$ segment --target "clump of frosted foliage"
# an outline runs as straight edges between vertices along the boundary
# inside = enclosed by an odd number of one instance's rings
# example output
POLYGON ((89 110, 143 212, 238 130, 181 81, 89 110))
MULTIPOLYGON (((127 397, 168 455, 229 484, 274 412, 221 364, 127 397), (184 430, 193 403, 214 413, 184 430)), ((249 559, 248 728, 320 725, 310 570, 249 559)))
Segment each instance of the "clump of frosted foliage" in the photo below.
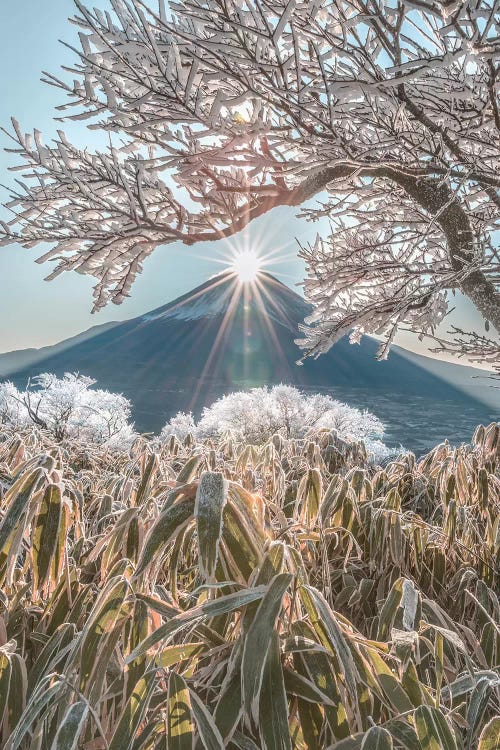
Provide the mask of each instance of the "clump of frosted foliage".
POLYGON ((390 459, 394 459, 395 455, 400 453, 404 453, 405 449, 401 446, 397 449, 387 446, 382 440, 370 438, 363 440, 367 453, 368 458, 370 462, 377 464, 390 459))
POLYGON ((0 383, 0 424, 19 429, 30 425, 31 421, 27 411, 22 401, 22 395, 14 385, 10 382, 0 383))
POLYGON ((368 411, 355 408, 322 394, 306 394, 291 386, 279 385, 270 388, 262 387, 223 396, 203 411, 201 418, 196 425, 191 414, 179 413, 163 428, 160 438, 166 439, 173 434, 182 439, 190 432, 196 439, 220 438, 229 433, 238 441, 253 444, 261 444, 277 433, 287 438, 301 438, 312 432, 326 429, 334 431, 340 439, 350 442, 363 441, 374 460, 380 460, 394 453, 383 444, 384 426, 378 418, 368 411))
POLYGON ((105 445, 116 450, 127 450, 136 438, 136 434, 130 421, 131 411, 131 404, 124 396, 100 389, 93 389, 96 381, 89 377, 73 373, 67 373, 61 378, 49 373, 43 373, 31 381, 23 392, 9 382, 0 383, 0 423, 15 429, 21 429, 31 425, 46 431, 58 441, 69 439, 100 445, 105 445))
POLYGON ((163 441, 167 440, 172 435, 183 441, 189 434, 195 436, 197 428, 192 413, 178 412, 163 428, 160 434, 160 440, 163 441))

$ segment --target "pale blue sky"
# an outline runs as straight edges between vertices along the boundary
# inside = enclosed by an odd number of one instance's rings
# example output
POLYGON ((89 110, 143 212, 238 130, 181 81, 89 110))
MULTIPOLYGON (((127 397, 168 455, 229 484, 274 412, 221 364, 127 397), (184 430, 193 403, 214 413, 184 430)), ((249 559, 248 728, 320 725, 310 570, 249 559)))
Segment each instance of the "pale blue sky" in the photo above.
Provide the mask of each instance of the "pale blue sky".
MULTIPOLYGON (((64 274, 48 284, 42 280, 51 270, 50 264, 37 265, 33 260, 44 252, 41 247, 28 250, 18 247, 0 248, 0 352, 55 343, 99 323, 129 318, 159 306, 188 291, 222 268, 213 258, 222 258, 229 254, 229 245, 221 242, 187 248, 181 245, 171 245, 157 250, 145 264, 145 271, 132 288, 132 297, 119 307, 112 305, 95 315, 90 315, 92 279, 73 273, 64 274)), ((11 115, 15 115, 25 131, 37 126, 47 141, 60 125, 54 122, 55 106, 63 101, 61 92, 40 82, 41 70, 47 70, 57 74, 61 65, 72 61, 74 56, 57 41, 73 41, 77 29, 66 21, 74 9, 72 0, 2 0, 0 21, 0 125, 8 126, 11 115)), ((303 277, 303 265, 296 257, 296 237, 304 242, 313 237, 317 227, 295 218, 296 209, 281 208, 251 226, 246 241, 241 235, 231 241, 233 246, 242 247, 245 242, 259 246, 264 251, 282 247, 287 260, 266 269, 291 286, 295 286, 303 277)), ((99 134, 87 129, 83 122, 63 125, 70 138, 81 145, 99 145, 99 134)), ((2 152, 9 140, 0 133, 0 184, 11 185, 18 173, 8 173, 8 166, 16 162, 12 155, 2 152)), ((479 326, 481 320, 470 304, 457 299, 461 315, 453 320, 468 327, 479 326)), ((397 342, 421 352, 425 349, 414 337, 402 335, 397 342)), ((8 193, 0 188, 1 203, 8 199, 8 193)), ((101 7, 106 5, 106 0, 99 1, 101 7)))

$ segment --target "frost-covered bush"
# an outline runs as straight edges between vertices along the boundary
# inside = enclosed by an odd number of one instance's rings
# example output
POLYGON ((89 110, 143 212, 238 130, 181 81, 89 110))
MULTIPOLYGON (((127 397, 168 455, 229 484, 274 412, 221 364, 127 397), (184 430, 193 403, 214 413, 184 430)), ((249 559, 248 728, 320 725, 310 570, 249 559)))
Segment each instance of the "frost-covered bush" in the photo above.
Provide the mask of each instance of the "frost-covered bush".
POLYGON ((127 449, 136 437, 133 426, 130 422, 131 404, 123 395, 91 387, 97 382, 89 377, 68 372, 61 378, 49 373, 43 373, 31 381, 24 391, 20 391, 10 382, 0 383, 0 423, 19 429, 31 424, 50 433, 57 440, 76 439, 99 445, 105 444, 115 449, 127 449))
POLYGON ((27 411, 22 401, 22 395, 12 382, 4 382, 0 384, 0 424, 5 426, 19 429, 28 426, 31 421, 27 411))
POLYGON ((160 440, 164 441, 173 435, 183 441, 189 433, 193 435, 196 433, 196 425, 192 413, 178 412, 175 416, 170 419, 163 428, 160 434, 160 440))
POLYGON ((182 439, 188 433, 192 433, 197 439, 218 438, 229 432, 239 441, 254 444, 261 444, 275 434, 281 434, 287 438, 303 438, 307 433, 325 429, 335 431, 339 438, 351 442, 364 440, 371 455, 383 458, 392 452, 381 442, 384 432, 384 426, 378 418, 369 412, 360 410, 322 394, 306 394, 291 386, 279 385, 271 388, 263 387, 234 393, 224 396, 205 409, 198 423, 194 422, 192 415, 179 413, 164 427, 160 437, 164 439, 173 434, 182 439))
POLYGON ((394 459, 397 454, 406 452, 403 446, 401 446, 397 449, 387 446, 382 440, 368 438, 363 440, 366 450, 369 462, 376 464, 379 464, 390 459, 394 459))

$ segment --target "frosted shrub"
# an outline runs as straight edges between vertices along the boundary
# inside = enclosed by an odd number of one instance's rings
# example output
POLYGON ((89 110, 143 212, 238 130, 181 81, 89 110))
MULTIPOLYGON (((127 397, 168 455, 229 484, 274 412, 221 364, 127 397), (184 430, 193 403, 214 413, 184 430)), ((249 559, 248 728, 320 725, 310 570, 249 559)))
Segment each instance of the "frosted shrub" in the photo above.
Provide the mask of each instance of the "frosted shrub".
POLYGON ((192 413, 178 412, 163 428, 160 434, 160 440, 165 441, 173 435, 181 440, 184 440, 188 434, 195 434, 196 426, 192 413))
POLYGON ((160 437, 164 439, 173 434, 182 439, 189 431, 199 439, 219 438, 230 432, 238 441, 254 444, 262 444, 275 434, 280 434, 287 438, 301 438, 309 433, 325 429, 334 431, 341 439, 349 442, 366 441, 368 451, 378 457, 390 450, 381 442, 384 432, 382 421, 368 411, 362 411, 322 394, 305 394, 291 386, 280 385, 270 388, 264 387, 233 393, 222 397, 204 410, 199 423, 195 423, 191 414, 179 413, 164 427, 160 437))
POLYGON ((0 424, 16 429, 21 429, 27 426, 31 423, 27 410, 22 401, 22 395, 11 382, 0 383, 0 424))
POLYGON ((130 422, 131 410, 130 402, 124 396, 104 390, 92 388, 96 381, 89 377, 67 372, 62 379, 50 373, 43 373, 32 380, 24 391, 20 391, 10 382, 0 384, 0 422, 17 429, 32 425, 48 432, 58 441, 70 439, 79 440, 93 444, 106 445, 114 449, 128 449, 136 437, 133 426, 130 422))

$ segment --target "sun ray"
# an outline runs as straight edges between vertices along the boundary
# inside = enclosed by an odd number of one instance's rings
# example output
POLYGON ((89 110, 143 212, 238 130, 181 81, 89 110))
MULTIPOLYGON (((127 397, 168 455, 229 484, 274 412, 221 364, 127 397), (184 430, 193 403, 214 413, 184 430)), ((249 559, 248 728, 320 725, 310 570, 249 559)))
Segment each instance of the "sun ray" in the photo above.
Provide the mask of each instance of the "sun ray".
POLYGON ((234 283, 230 289, 232 289, 232 295, 215 340, 211 351, 203 369, 198 379, 198 383, 191 399, 189 409, 193 410, 195 406, 201 390, 205 376, 209 370, 220 346, 223 338, 231 321, 241 293, 241 288, 236 282, 236 277, 234 283))
MULTIPOLYGON (((250 372, 250 363, 254 362, 252 338, 254 324, 260 326, 274 353, 279 370, 292 376, 290 365, 283 350, 273 317, 273 313, 289 323, 283 309, 276 301, 268 283, 273 283, 272 271, 275 266, 283 265, 296 257, 288 242, 276 243, 272 248, 264 250, 270 243, 275 232, 271 227, 264 228, 255 235, 245 231, 237 238, 223 238, 223 248, 209 258, 200 254, 192 255, 202 260, 209 260, 225 270, 214 275, 212 285, 201 290, 201 294, 221 284, 231 282, 224 291, 225 309, 222 320, 191 398, 189 408, 193 410, 198 408, 200 396, 206 378, 214 376, 225 379, 242 378, 247 386, 255 372, 250 372), (236 334, 236 342, 240 336, 239 353, 232 361, 235 368, 219 373, 222 353, 236 334), (257 319, 253 318, 252 305, 257 309, 257 319), (238 320, 238 331, 233 327, 238 320)), ((192 302, 200 292, 180 302, 178 306, 192 302)), ((289 275, 280 271, 280 276, 289 275)), ((273 376, 269 372, 266 379, 273 376)), ((209 320, 207 332, 211 325, 209 320)))
MULTIPOLYGON (((279 315, 283 316, 283 311, 276 302, 272 295, 269 292, 264 285, 259 284, 259 289, 265 296, 269 303, 279 315)), ((273 285, 277 283, 272 277, 268 279, 268 283, 273 285)))
MULTIPOLYGON (((262 314, 262 318, 268 330, 276 352, 281 360, 285 368, 289 373, 291 377, 292 375, 290 368, 272 321, 267 312, 262 298, 261 291, 265 292, 267 297, 269 298, 264 286, 257 281, 253 286, 256 302, 259 309, 262 314)), ((281 315, 283 314, 277 305, 274 305, 277 312, 281 315)))

